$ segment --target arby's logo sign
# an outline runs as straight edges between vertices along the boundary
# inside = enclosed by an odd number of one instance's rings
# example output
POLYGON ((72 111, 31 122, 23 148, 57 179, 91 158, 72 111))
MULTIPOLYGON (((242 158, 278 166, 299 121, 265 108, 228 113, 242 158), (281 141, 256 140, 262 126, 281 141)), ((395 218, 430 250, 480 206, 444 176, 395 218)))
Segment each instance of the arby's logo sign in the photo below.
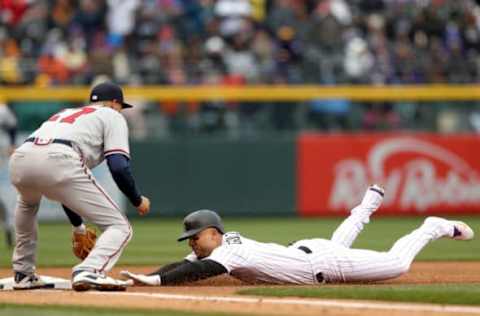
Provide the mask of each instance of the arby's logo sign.
POLYGON ((421 211, 439 205, 449 204, 453 205, 473 203, 480 203, 480 178, 478 173, 460 156, 440 146, 425 141, 408 138, 393 138, 375 144, 368 153, 366 161, 355 159, 345 159, 340 161, 335 165, 334 178, 329 204, 333 208, 355 205, 369 183, 381 183, 387 192, 384 202, 384 207, 395 203, 403 209, 413 208, 421 211), (394 158, 403 156, 402 163, 389 167, 388 162, 394 158))
POLYGON ((345 214, 360 202, 368 185, 377 183, 385 187, 385 198, 379 214, 461 214, 480 213, 480 137, 476 135, 448 135, 425 134, 409 136, 387 134, 325 135, 306 134, 299 139, 298 152, 298 175, 297 206, 300 214, 307 216, 316 215, 332 215, 345 214))

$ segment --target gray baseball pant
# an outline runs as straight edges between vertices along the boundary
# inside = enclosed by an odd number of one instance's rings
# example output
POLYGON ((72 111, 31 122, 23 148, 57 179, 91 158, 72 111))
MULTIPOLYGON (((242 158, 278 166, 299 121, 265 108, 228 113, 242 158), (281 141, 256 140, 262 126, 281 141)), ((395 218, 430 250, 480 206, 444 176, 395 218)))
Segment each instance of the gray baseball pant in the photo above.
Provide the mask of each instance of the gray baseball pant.
POLYGON ((132 237, 132 230, 128 221, 114 202, 97 182, 91 172, 85 165, 79 154, 72 148, 63 144, 36 145, 32 143, 25 143, 15 151, 10 160, 10 177, 13 184, 18 190, 18 198, 15 212, 16 244, 12 260, 14 271, 30 274, 35 272, 37 240, 37 223, 36 216, 42 196, 60 202, 90 222, 98 226, 103 232, 98 238, 95 246, 85 260, 74 267, 72 271, 85 270, 101 273, 108 272, 118 260, 124 248, 132 237))

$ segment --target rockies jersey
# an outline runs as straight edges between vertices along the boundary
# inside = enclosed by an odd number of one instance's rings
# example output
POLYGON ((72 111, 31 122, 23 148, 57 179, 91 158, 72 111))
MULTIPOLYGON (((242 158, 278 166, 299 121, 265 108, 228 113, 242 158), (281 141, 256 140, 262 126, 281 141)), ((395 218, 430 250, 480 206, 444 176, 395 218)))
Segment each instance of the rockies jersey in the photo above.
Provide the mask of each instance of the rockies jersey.
POLYGON ((36 138, 35 143, 38 145, 47 144, 56 139, 62 139, 71 141, 80 152, 88 168, 93 168, 102 162, 106 156, 119 153, 129 157, 128 130, 127 124, 125 119, 119 112, 107 107, 90 105, 80 108, 72 108, 66 109, 54 115, 48 120, 42 124, 42 126, 29 136, 36 138))
MULTIPOLYGON (((312 268, 310 261, 306 253, 295 247, 287 247, 273 243, 264 243, 245 238, 236 232, 229 232, 224 234, 221 246, 217 247, 208 257, 201 259, 209 259, 219 263, 224 266, 230 275, 243 281, 250 283, 259 281, 271 283, 315 284, 316 280, 312 268)), ((184 259, 191 261, 199 260, 193 252, 184 259)))

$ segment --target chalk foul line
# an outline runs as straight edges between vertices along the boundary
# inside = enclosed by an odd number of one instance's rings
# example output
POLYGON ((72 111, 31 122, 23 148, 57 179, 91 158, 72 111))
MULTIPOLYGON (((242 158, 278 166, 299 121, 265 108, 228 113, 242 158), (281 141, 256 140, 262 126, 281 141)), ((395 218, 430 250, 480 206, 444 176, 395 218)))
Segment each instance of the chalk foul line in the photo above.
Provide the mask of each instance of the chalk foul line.
POLYGON ((461 306, 433 304, 386 302, 357 302, 345 300, 319 299, 302 299, 280 298, 241 297, 229 296, 211 296, 189 295, 177 294, 155 293, 133 292, 100 292, 93 291, 85 293, 89 295, 107 295, 131 297, 135 297, 152 298, 164 300, 191 301, 201 301, 231 303, 255 304, 290 305, 296 305, 316 307, 324 307, 341 308, 387 310, 401 310, 429 312, 457 313, 480 314, 480 307, 461 306))

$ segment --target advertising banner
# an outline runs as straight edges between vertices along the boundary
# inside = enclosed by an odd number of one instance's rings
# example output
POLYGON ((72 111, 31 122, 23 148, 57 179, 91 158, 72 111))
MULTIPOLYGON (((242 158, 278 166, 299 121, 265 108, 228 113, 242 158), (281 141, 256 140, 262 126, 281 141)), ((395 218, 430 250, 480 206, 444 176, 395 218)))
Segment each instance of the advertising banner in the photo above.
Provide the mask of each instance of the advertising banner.
POLYGON ((352 207, 359 204, 368 185, 378 183, 385 188, 385 198, 379 214, 409 215, 424 214, 463 214, 480 213, 480 136, 473 135, 405 134, 336 134, 332 135, 304 134, 299 137, 297 151, 297 208, 302 216, 329 215, 346 215, 352 207))

